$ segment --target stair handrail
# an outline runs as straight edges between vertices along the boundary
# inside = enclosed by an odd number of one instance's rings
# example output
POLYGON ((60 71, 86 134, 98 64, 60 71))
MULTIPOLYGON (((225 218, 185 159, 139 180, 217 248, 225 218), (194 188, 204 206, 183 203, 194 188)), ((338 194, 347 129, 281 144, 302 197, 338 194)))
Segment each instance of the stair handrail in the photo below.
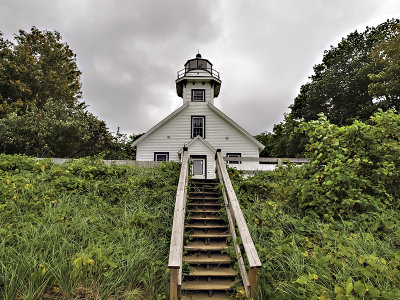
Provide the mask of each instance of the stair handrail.
POLYGON ((187 192, 189 165, 189 153, 185 147, 182 154, 182 163, 176 197, 173 222, 172 228, 170 248, 168 268, 170 269, 170 299, 177 300, 182 280, 182 260, 184 236, 184 226, 187 192))
POLYGON ((227 207, 228 219, 230 226, 232 237, 238 257, 239 266, 247 295, 256 300, 258 295, 257 274, 257 269, 261 267, 262 265, 257 253, 254 243, 252 239, 235 193, 220 150, 217 150, 216 157, 216 170, 219 178, 224 187, 223 192, 224 200, 227 200, 227 207), (240 253, 240 249, 237 244, 236 239, 235 225, 236 223, 240 235, 248 262, 249 266, 249 273, 248 278, 245 271, 245 267, 240 253))

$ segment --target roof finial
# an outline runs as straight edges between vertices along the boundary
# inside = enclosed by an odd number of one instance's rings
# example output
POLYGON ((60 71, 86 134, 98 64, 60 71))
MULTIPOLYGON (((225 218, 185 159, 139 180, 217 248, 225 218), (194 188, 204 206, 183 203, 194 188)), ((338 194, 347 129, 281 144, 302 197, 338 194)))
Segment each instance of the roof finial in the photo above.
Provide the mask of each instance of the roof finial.
POLYGON ((199 53, 199 49, 198 51, 198 55, 197 53, 196 58, 201 58, 201 54, 199 53))

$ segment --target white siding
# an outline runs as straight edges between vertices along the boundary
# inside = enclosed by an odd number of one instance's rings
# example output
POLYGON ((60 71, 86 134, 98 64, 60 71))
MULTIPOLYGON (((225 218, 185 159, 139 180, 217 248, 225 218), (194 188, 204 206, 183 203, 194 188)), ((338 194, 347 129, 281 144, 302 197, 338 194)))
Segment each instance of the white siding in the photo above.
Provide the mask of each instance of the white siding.
POLYGON ((205 102, 209 102, 214 103, 214 90, 210 83, 210 82, 205 81, 204 84, 202 82, 198 81, 188 81, 185 88, 184 86, 183 88, 183 92, 182 96, 183 100, 183 103, 190 102, 191 102, 191 97, 192 89, 204 89, 205 91, 205 102))
MULTIPOLYGON (((207 102, 190 102, 188 108, 183 111, 150 135, 137 145, 137 161, 150 161, 154 160, 154 152, 169 152, 169 157, 171 161, 179 161, 178 152, 182 147, 188 144, 191 140, 191 116, 205 116, 205 139, 210 145, 216 149, 221 149, 224 156, 228 153, 241 153, 241 157, 259 157, 259 148, 244 135, 208 108, 207 102)), ((214 153, 210 159, 207 156, 207 173, 214 172, 214 153)), ((210 155, 208 152, 210 149, 204 145, 205 149, 203 155, 210 155)), ((198 152, 201 150, 196 147, 192 150, 198 152)))

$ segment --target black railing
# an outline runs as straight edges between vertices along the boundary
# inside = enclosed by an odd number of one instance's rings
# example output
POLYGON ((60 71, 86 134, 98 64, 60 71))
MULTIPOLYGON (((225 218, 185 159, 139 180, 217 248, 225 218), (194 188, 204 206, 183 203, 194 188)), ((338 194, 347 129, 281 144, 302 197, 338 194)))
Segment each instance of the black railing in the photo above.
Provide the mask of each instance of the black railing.
POLYGON ((220 75, 218 71, 212 68, 185 68, 179 71, 178 70, 177 77, 178 79, 185 76, 189 71, 198 70, 203 70, 208 72, 213 77, 220 79, 220 75))

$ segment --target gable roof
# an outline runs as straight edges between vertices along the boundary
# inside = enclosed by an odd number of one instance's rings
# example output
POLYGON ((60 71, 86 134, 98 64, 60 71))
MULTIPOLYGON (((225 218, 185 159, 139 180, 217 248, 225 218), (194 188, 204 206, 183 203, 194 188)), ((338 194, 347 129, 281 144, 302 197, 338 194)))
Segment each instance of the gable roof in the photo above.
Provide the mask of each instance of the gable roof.
POLYGON ((148 131, 138 139, 132 143, 132 147, 136 146, 138 144, 145 139, 160 127, 167 123, 168 121, 172 119, 177 115, 179 114, 189 106, 189 102, 187 102, 179 108, 173 112, 161 121, 154 126, 148 131))
POLYGON ((209 101, 208 106, 209 108, 223 119, 232 126, 245 136, 252 142, 257 145, 260 149, 261 150, 262 150, 266 147, 263 144, 256 139, 248 132, 244 129, 238 124, 226 115, 212 104, 209 101))
MULTIPOLYGON (((212 152, 216 152, 216 150, 213 146, 200 136, 197 136, 189 142, 186 146, 188 148, 189 148, 198 141, 202 142, 203 144, 209 148, 212 152)), ((182 152, 182 148, 177 152, 180 153, 182 152)))
MULTIPOLYGON (((207 104, 211 111, 215 113, 229 124, 246 137, 247 137, 249 141, 256 145, 261 151, 266 147, 257 140, 248 132, 222 112, 209 102, 208 104, 207 104)), ((138 139, 132 143, 132 147, 137 145, 158 129, 189 107, 189 101, 173 112, 153 127, 142 136, 138 139)), ((206 140, 202 139, 206 143, 213 148, 206 140)), ((190 145, 196 138, 189 143, 190 145)))

